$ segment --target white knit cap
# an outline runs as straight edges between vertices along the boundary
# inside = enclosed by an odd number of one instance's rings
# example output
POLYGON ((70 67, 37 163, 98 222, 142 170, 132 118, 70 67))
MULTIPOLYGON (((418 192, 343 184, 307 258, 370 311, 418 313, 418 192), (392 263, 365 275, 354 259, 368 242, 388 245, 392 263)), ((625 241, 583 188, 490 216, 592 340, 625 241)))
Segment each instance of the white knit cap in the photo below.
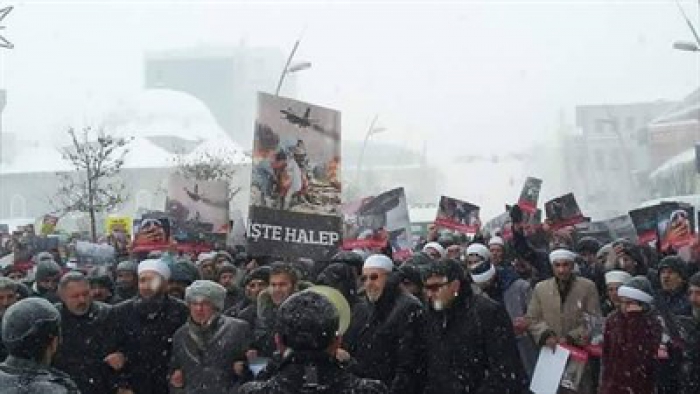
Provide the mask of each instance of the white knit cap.
POLYGON ((612 283, 624 283, 633 277, 625 271, 617 270, 613 270, 605 273, 605 281, 606 285, 612 283))
POLYGON ((163 260, 157 259, 148 259, 141 262, 138 267, 138 275, 141 275, 141 273, 149 271, 154 272, 158 274, 166 280, 170 280, 171 272, 169 266, 163 260))
POLYGON ((478 255, 479 256, 485 260, 489 260, 491 255, 490 252, 486 246, 482 244, 478 243, 474 243, 469 246, 466 251, 466 255, 468 256, 474 254, 478 255))
POLYGON ((432 248, 436 250, 440 255, 443 259, 444 258, 446 254, 446 250, 439 243, 435 242, 429 242, 424 246, 422 250, 423 252, 427 252, 427 249, 432 248))
POLYGON ((214 260, 215 256, 216 258, 216 253, 212 252, 208 253, 206 252, 202 252, 204 253, 200 253, 197 258, 197 263, 198 265, 208 260, 214 260))
POLYGON ((379 254, 375 254, 368 257, 364 262, 363 269, 368 268, 376 268, 384 270, 388 272, 392 271, 394 266, 391 259, 385 255, 379 254))
POLYGON ((549 254, 550 263, 552 263, 552 265, 555 261, 562 260, 568 261, 575 262, 576 256, 576 254, 569 250, 565 249, 557 249, 553 251, 549 254))
POLYGON ((489 246, 493 245, 497 245, 504 246, 505 244, 504 239, 498 236, 494 236, 492 237, 491 237, 488 243, 489 246))

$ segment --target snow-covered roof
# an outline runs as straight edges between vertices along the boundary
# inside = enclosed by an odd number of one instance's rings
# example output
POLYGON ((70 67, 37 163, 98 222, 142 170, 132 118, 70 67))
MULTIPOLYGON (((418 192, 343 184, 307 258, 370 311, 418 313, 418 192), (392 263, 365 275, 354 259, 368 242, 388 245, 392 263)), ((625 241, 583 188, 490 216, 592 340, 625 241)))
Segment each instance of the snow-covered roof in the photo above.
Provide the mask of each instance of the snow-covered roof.
POLYGON ((167 89, 146 89, 130 97, 120 99, 104 116, 103 123, 109 131, 121 136, 130 137, 154 137, 169 136, 191 141, 199 141, 224 138, 226 134, 217 122, 209 109, 202 101, 191 95, 183 92, 167 89))
POLYGON ((666 175, 667 172, 671 171, 678 166, 687 164, 695 160, 695 148, 691 148, 669 159, 652 172, 650 176, 652 179, 657 177, 666 175))
POLYGON ((227 137, 219 140, 208 140, 203 142, 199 145, 191 152, 184 157, 185 162, 196 160, 203 154, 207 153, 218 157, 226 156, 227 160, 232 164, 242 164, 250 162, 250 158, 242 147, 227 137))
POLYGON ((46 146, 31 146, 29 147, 22 147, 20 153, 14 156, 12 162, 0 162, 0 174, 15 174, 30 173, 69 171, 73 169, 70 164, 62 158, 62 156, 58 149, 46 146))
POLYGON ((165 168, 173 166, 173 155, 161 148, 157 146, 147 139, 143 138, 135 138, 128 146, 129 150, 124 159, 124 168, 165 168))

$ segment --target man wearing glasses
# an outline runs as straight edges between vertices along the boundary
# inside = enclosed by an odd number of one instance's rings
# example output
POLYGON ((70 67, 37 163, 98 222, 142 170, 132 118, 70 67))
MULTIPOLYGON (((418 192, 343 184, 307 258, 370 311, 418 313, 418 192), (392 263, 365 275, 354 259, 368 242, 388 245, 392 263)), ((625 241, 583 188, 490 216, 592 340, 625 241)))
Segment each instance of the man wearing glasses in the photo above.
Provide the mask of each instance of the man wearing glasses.
POLYGON ((434 263, 427 269, 424 287, 429 304, 426 321, 427 361, 427 381, 424 394, 461 393, 500 393, 505 394, 526 393, 526 379, 520 359, 511 323, 504 307, 482 296, 473 294, 471 287, 462 267, 457 261, 447 259, 434 263))
POLYGON ((337 357, 342 360, 353 359, 350 363, 350 371, 359 377, 380 380, 390 388, 390 393, 405 394, 421 393, 424 374, 425 342, 422 332, 424 314, 423 305, 413 296, 403 291, 400 286, 401 279, 393 270, 393 262, 388 256, 375 254, 368 257, 363 266, 361 279, 364 294, 354 307, 350 326, 344 337, 343 348, 337 352, 337 357))

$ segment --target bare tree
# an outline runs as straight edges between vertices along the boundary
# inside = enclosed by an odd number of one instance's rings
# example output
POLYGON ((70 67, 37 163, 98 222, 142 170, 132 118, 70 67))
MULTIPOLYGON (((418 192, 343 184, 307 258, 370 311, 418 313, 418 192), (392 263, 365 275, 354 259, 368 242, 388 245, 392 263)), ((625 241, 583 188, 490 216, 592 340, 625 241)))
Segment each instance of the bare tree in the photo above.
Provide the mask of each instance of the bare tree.
POLYGON ((128 145, 134 138, 117 137, 107 134, 103 128, 95 129, 86 126, 78 133, 72 128, 67 131, 71 139, 71 145, 60 150, 63 157, 74 167, 75 171, 68 173, 58 173, 60 180, 60 185, 55 197, 52 202, 61 213, 74 212, 89 213, 91 238, 94 242, 97 237, 96 214, 112 209, 124 202, 127 196, 123 182, 117 178, 124 163, 124 158, 128 151, 128 145))
POLYGON ((186 179, 202 181, 226 181, 229 185, 229 200, 231 199, 241 191, 241 187, 234 185, 234 179, 236 172, 236 167, 238 163, 235 158, 237 154, 223 148, 216 152, 208 151, 197 152, 193 155, 188 155, 180 154, 175 157, 176 171, 186 179))

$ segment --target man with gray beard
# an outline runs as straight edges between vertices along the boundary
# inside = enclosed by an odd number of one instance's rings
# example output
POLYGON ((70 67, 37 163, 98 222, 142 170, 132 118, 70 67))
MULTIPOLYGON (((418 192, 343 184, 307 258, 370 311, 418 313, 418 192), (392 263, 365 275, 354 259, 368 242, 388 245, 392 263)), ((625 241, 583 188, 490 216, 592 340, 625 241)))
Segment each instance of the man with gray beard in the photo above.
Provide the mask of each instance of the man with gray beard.
POLYGON ((92 299, 89 279, 80 272, 69 272, 61 278, 58 285, 58 295, 61 301, 57 306, 61 319, 62 342, 54 359, 53 364, 56 368, 70 375, 82 393, 87 394, 114 393, 116 389, 115 378, 116 370, 120 369, 124 361, 124 356, 116 351, 116 337, 114 333, 114 325, 111 306, 92 299))
POLYGON ((343 338, 343 346, 336 354, 341 361, 349 361, 349 370, 358 377, 380 380, 389 387, 390 393, 405 394, 421 393, 425 370, 425 342, 422 330, 424 319, 424 307, 417 299, 400 288, 400 276, 393 272, 393 261, 385 255, 371 255, 364 262, 361 279, 364 289, 364 297, 354 306, 350 326, 343 338))

